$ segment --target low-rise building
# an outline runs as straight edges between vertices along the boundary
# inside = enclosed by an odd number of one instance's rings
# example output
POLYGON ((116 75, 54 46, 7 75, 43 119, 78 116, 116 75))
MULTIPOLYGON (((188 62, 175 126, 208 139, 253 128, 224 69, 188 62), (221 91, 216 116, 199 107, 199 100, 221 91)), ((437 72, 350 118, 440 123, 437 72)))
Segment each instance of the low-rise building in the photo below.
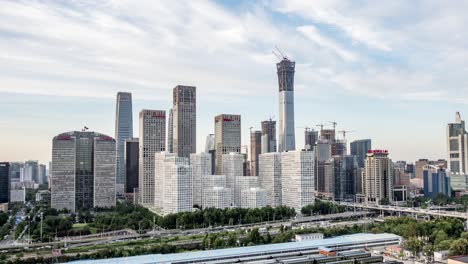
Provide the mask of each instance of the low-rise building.
POLYGON ((319 240, 324 239, 324 234, 322 233, 310 233, 308 234, 296 234, 295 237, 295 241, 315 240, 319 240))

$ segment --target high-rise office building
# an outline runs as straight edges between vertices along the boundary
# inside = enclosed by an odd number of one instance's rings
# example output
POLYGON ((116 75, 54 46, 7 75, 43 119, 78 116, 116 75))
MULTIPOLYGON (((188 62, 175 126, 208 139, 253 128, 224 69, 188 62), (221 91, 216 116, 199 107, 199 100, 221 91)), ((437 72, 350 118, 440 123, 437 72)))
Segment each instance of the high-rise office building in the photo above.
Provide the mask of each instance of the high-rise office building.
POLYGON ((155 171, 155 165, 154 154, 165 151, 166 141, 166 113, 162 110, 142 110, 139 114, 139 151, 139 194, 140 196, 138 200, 144 206, 151 207, 155 205, 155 199, 154 195, 156 186, 157 184, 154 177, 155 171))
POLYGON ((37 160, 36 161, 30 160, 31 161, 26 161, 23 168, 23 180, 21 181, 28 182, 33 182, 38 184, 40 183, 39 176, 39 164, 37 160))
POLYGON ((255 187, 257 188, 252 188, 241 190, 241 203, 240 207, 243 208, 262 208, 266 206, 267 204, 267 194, 265 190, 261 188, 255 187))
POLYGON ((346 140, 338 139, 337 138, 331 146, 332 148, 332 156, 343 155, 347 155, 347 144, 346 140))
POLYGON ((0 162, 0 204, 3 203, 7 203, 9 202, 10 190, 10 163, 6 162, 0 162))
POLYGON ((314 203, 314 155, 312 151, 290 151, 281 153, 281 164, 282 186, 282 204, 286 206, 293 207, 298 213, 305 206, 314 203))
POLYGON ((216 157, 215 162, 215 174, 222 174, 223 170, 223 165, 222 158, 224 154, 235 153, 241 153, 241 115, 234 115, 222 114, 215 117, 215 153, 216 157))
POLYGON ((326 196, 330 193, 327 187, 328 181, 325 174, 325 163, 332 157, 331 152, 331 144, 326 140, 319 140, 316 145, 314 153, 315 157, 315 163, 314 170, 315 168, 314 177, 314 185, 317 191, 320 196, 324 195, 326 196))
POLYGON ((167 148, 166 148, 168 153, 174 153, 173 144, 173 138, 174 136, 173 131, 174 127, 173 116, 173 109, 170 109, 168 113, 168 128, 167 137, 167 148))
POLYGON ((432 165, 427 165, 423 167, 424 187, 424 196, 426 197, 435 198, 439 194, 443 194, 449 197, 451 196, 451 189, 450 178, 446 171, 445 167, 440 167, 432 165))
POLYGON ((222 209, 231 207, 233 194, 231 189, 223 187, 211 187, 213 188, 206 189, 204 190, 203 195, 203 208, 215 208, 222 209))
POLYGON ((259 156, 259 185, 266 190, 267 194, 267 204, 274 207, 282 205, 282 190, 281 167, 281 153, 277 152, 272 152, 270 153, 264 153, 259 156))
POLYGON ((210 154, 211 158, 211 174, 214 174, 215 172, 215 162, 216 158, 215 153, 216 152, 215 148, 215 135, 213 134, 209 134, 206 139, 205 146, 205 153, 206 153, 210 154))
POLYGON ((46 184, 48 183, 47 174, 47 170, 46 165, 42 164, 39 164, 39 184, 46 184))
POLYGON ((350 143, 350 154, 356 156, 357 158, 358 166, 363 169, 365 162, 366 156, 368 151, 372 149, 371 143, 371 139, 364 139, 362 140, 356 140, 350 143))
POLYGON ((277 151, 276 130, 276 121, 274 121, 270 119, 270 120, 263 121, 261 122, 262 132, 262 137, 261 141, 262 149, 262 153, 276 152, 277 151))
POLYGON ((125 154, 124 156, 126 172, 125 175, 126 179, 125 183, 125 193, 135 193, 135 189, 139 187, 139 138, 133 138, 125 140, 125 154))
POLYGON ((67 209, 75 212, 81 208, 104 207, 110 207, 115 206, 116 185, 116 157, 115 153, 116 143, 114 139, 110 137, 96 132, 84 131, 75 131, 63 133, 53 138, 52 151, 51 186, 51 207, 57 209, 67 209))
POLYGON ((295 150, 295 135, 294 112, 294 84, 295 62, 283 57, 281 62, 277 63, 277 70, 279 89, 279 138, 278 151, 282 152, 291 150, 295 150))
POLYGON ((258 158, 261 153, 262 145, 261 139, 262 135, 262 131, 254 131, 250 133, 250 175, 257 176, 259 175, 258 164, 258 158))
POLYGON ((367 154, 363 176, 362 185, 363 183, 363 193, 366 200, 368 202, 380 204, 383 202, 393 202, 393 164, 392 160, 388 158, 388 151, 384 150, 370 150, 367 154))
POLYGON ((117 144, 116 151, 117 161, 116 184, 117 194, 124 194, 125 178, 125 171, 124 150, 125 140, 133 137, 133 123, 132 100, 132 94, 127 92, 118 92, 117 95, 116 106, 115 129, 115 137, 117 144))
POLYGON ((448 160, 448 168, 452 174, 467 174, 468 154, 468 134, 465 128, 465 121, 461 119, 460 113, 457 111, 455 121, 456 122, 447 124, 447 138, 448 160))
POLYGON ((305 139, 305 144, 304 149, 307 150, 314 150, 316 143, 317 142, 319 138, 318 131, 312 130, 314 129, 309 129, 307 128, 304 133, 305 139))
POLYGON ((329 183, 330 187, 330 191, 334 200, 345 201, 349 200, 353 201, 356 193, 355 187, 356 183, 355 183, 359 176, 358 173, 358 166, 356 157, 352 155, 344 155, 340 156, 334 156, 326 163, 325 170, 326 179, 330 179, 329 183))
POLYGON ((183 157, 179 157, 174 153, 169 153, 161 152, 155 154, 155 179, 156 183, 155 194, 155 205, 161 209, 164 214, 183 212, 191 212, 193 207, 192 180, 192 167, 189 163, 189 158, 183 157))
POLYGON ((192 165, 193 185, 193 204, 200 207, 204 207, 203 202, 203 195, 204 177, 212 174, 212 158, 211 154, 207 153, 194 153, 190 155, 190 164, 192 165))
POLYGON ((196 87, 178 85, 173 90, 173 151, 181 157, 189 157, 191 153, 196 153, 196 87))

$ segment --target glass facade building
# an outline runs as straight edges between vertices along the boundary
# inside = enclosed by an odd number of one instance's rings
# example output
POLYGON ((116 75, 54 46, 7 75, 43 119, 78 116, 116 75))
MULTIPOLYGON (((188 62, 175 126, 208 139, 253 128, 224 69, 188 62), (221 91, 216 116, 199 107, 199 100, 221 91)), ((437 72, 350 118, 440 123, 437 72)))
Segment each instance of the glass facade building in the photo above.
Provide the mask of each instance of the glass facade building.
POLYGON ((117 170, 116 174, 117 184, 117 193, 124 193, 125 181, 125 165, 124 154, 125 140, 133 137, 133 123, 132 100, 132 94, 125 92, 119 92, 117 95, 116 109, 115 128, 115 138, 117 142, 116 150, 117 160, 117 170))

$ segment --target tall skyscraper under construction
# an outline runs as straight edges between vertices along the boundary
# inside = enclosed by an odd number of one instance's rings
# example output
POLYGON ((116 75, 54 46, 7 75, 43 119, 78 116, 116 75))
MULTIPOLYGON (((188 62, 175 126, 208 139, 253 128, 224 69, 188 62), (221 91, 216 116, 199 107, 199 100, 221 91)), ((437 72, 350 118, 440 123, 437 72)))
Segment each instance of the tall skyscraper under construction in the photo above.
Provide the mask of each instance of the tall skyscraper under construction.
POLYGON ((295 62, 283 56, 281 62, 277 63, 277 70, 279 89, 279 138, 278 151, 282 152, 291 150, 295 150, 295 136, 294 113, 294 84, 295 62))

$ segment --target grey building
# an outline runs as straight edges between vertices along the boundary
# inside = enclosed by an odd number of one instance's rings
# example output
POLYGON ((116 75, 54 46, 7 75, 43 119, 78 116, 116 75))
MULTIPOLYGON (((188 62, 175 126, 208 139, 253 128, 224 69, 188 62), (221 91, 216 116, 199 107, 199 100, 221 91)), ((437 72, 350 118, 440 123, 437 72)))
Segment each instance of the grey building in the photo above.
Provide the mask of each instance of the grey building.
POLYGON ((209 134, 206 139, 205 146, 205 153, 206 153, 210 154, 211 158, 211 173, 209 174, 214 174, 215 172, 215 161, 216 157, 215 152, 216 154, 215 145, 215 135, 213 134, 209 134))
POLYGON ((241 116, 239 115, 222 114, 215 117, 215 153, 216 157, 215 162, 215 174, 221 175, 223 171, 223 165, 222 158, 223 154, 236 153, 241 153, 241 116))
POLYGON ((33 182, 38 184, 40 183, 39 176, 39 162, 36 160, 28 160, 30 161, 26 161, 23 168, 23 179, 21 180, 26 181, 33 182))
POLYGON ((126 176, 126 180, 125 193, 134 193, 135 188, 139 188, 139 142, 138 138, 133 138, 125 140, 125 154, 126 176))
POLYGON ((42 164, 40 164, 39 167, 39 184, 47 184, 48 182, 48 178, 46 165, 42 164))
POLYGON ((366 156, 368 151, 372 149, 371 139, 363 139, 361 140, 356 140, 350 143, 350 149, 351 155, 355 155, 357 159, 358 165, 361 168, 363 168, 365 163, 366 156))
POLYGON ((352 155, 344 155, 342 156, 334 156, 328 161, 328 165, 325 169, 325 173, 330 180, 330 190, 334 199, 334 200, 345 201, 349 200, 353 201, 356 193, 355 187, 358 176, 358 166, 356 157, 352 155))
POLYGON ((81 208, 104 207, 108 207, 115 206, 116 183, 116 158, 115 151, 116 143, 113 138, 96 132, 84 131, 75 131, 63 133, 53 138, 52 151, 51 186, 51 207, 57 209, 67 209, 75 212, 81 208))
POLYGON ((455 122, 447 124, 447 147, 449 156, 448 157, 448 168, 452 174, 467 174, 468 154, 467 155, 468 148, 468 134, 465 128, 465 121, 461 119, 460 113, 458 111, 456 114, 455 122))
POLYGON ((10 188, 10 163, 6 162, 0 162, 0 204, 3 203, 7 203, 9 202, 10 188))
POLYGON ((252 176, 258 176, 259 174, 259 168, 258 163, 260 153, 261 155, 262 144, 261 146, 262 131, 254 131, 250 133, 250 167, 251 165, 250 174, 252 176))
POLYGON ((167 142, 167 152, 172 153, 174 152, 173 145, 173 109, 170 109, 168 113, 168 123, 167 142))
POLYGON ((179 157, 189 157, 191 153, 196 153, 196 87, 178 85, 173 90, 173 152, 178 154, 179 157))
POLYGON ((132 94, 125 92, 118 92, 117 95, 116 107, 115 128, 115 138, 117 142, 116 150, 117 158, 117 169, 116 176, 117 192, 120 194, 124 192, 125 180, 125 172, 124 149, 124 144, 125 140, 133 137, 133 123, 132 100, 132 94))
POLYGON ((316 131, 312 129, 306 129, 304 133, 305 139, 304 149, 309 150, 314 150, 316 143, 317 142, 319 138, 318 131, 316 131))
POLYGON ((155 196, 154 196, 156 184, 154 174, 155 176, 155 154, 164 151, 166 146, 166 112, 163 110, 142 110, 139 114, 139 124, 140 128, 139 145, 139 201, 143 206, 152 207, 155 205, 155 196))
POLYGON ((295 150, 295 136, 294 113, 294 84, 295 62, 291 61, 287 58, 283 58, 281 62, 277 63, 277 70, 279 89, 279 138, 278 151, 282 152, 291 150, 295 150))
POLYGON ((261 122, 262 134, 262 153, 276 152, 277 151, 276 130, 276 121, 274 121, 270 119, 270 120, 263 121, 261 122))
POLYGON ((327 181, 325 173, 325 164, 331 157, 331 145, 328 141, 324 140, 325 141, 319 140, 317 143, 314 153, 315 157, 315 164, 314 169, 315 167, 314 180, 314 185, 319 195, 325 194, 329 193, 327 189, 327 181))

